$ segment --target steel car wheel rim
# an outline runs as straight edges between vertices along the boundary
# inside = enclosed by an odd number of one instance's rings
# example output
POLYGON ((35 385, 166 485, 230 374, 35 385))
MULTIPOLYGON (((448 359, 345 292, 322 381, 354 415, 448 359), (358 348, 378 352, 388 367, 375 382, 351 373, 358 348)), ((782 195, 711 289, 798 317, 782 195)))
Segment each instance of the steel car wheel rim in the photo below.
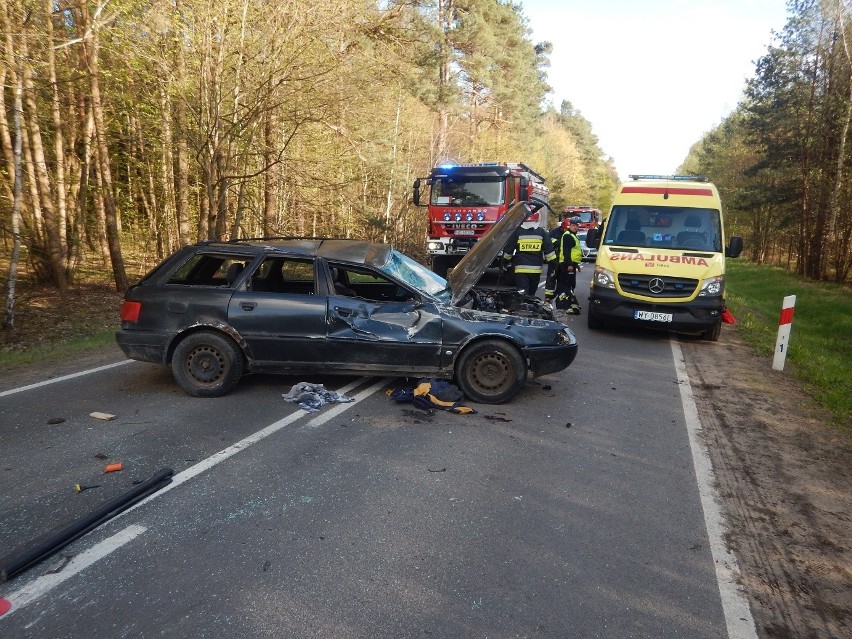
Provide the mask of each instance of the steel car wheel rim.
POLYGON ((511 385, 512 366, 508 359, 499 353, 483 353, 472 362, 470 369, 472 382, 484 393, 496 394, 504 390, 511 385))
POLYGON ((201 383, 208 384, 212 384, 220 380, 223 376, 227 368, 226 362, 222 353, 218 350, 205 345, 206 346, 200 346, 192 350, 187 357, 186 364, 186 368, 191 377, 201 383))

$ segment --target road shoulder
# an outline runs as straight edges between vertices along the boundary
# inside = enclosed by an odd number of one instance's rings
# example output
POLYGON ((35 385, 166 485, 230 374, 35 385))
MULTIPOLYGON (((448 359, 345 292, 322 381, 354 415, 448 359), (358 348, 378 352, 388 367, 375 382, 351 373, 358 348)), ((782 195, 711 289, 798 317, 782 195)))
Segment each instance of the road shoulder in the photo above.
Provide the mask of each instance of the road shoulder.
POLYGON ((703 437, 710 453, 729 530, 727 540, 740 565, 743 586, 748 595, 760 637, 847 637, 852 625, 848 596, 852 588, 852 449, 849 436, 830 424, 830 416, 820 409, 790 372, 772 371, 770 358, 756 357, 731 327, 726 327, 719 342, 713 343, 687 338, 680 340, 700 417, 703 437))

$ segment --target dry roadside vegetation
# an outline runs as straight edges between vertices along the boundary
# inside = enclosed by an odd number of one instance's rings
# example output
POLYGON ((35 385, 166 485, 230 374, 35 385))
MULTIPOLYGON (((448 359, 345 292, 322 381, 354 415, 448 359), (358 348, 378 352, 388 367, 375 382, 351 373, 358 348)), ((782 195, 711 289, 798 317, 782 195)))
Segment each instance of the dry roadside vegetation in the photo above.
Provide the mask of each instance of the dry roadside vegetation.
POLYGON ((51 350, 75 340, 86 340, 99 333, 116 330, 119 325, 119 314, 122 296, 114 287, 106 284, 88 283, 74 288, 63 296, 54 288, 25 286, 19 287, 15 308, 15 325, 0 332, 3 355, 12 355, 12 362, 20 360, 29 361, 33 351, 51 350))

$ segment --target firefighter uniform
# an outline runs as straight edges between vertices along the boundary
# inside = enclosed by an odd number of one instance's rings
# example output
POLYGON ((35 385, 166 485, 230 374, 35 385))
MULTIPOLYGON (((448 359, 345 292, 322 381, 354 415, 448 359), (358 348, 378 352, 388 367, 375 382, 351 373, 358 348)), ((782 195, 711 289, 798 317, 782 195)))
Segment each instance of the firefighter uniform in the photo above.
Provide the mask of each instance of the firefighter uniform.
POLYGON ((557 286, 556 307, 564 309, 573 314, 580 314, 581 308, 575 295, 577 269, 582 261, 582 251, 577 233, 579 219, 571 219, 567 230, 562 234, 559 255, 559 281, 557 286))
POLYGON ((568 220, 566 217, 560 224, 551 230, 549 234, 553 246, 557 255, 557 262, 555 268, 549 269, 545 288, 545 299, 551 301, 555 295, 561 272, 561 239, 564 232, 568 225, 568 220))
POLYGON ((550 281, 551 272, 557 264, 557 257, 550 237, 542 228, 533 228, 529 229, 521 227, 508 242, 503 255, 505 261, 513 261, 516 285, 520 291, 530 296, 534 296, 540 281, 544 262, 548 262, 548 281, 550 281))

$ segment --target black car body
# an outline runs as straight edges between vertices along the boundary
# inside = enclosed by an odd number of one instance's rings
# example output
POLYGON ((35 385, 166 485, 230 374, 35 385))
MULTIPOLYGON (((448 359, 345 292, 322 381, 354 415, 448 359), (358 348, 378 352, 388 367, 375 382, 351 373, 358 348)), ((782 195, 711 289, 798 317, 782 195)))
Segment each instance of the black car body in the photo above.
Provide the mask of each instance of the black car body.
POLYGON ((512 218, 523 220, 527 208, 520 204, 510 220, 511 211, 481 242, 482 250, 469 252, 447 281, 387 245, 355 240, 327 239, 274 239, 204 242, 178 250, 127 291, 122 310, 122 327, 115 337, 128 358, 171 365, 176 380, 193 396, 218 396, 230 391, 244 372, 296 374, 369 374, 453 378, 472 401, 499 403, 511 399, 525 383, 528 373, 537 376, 562 370, 572 363, 578 349, 575 337, 567 327, 553 320, 549 306, 513 292, 472 290, 492 251, 499 251, 514 228, 512 218))

